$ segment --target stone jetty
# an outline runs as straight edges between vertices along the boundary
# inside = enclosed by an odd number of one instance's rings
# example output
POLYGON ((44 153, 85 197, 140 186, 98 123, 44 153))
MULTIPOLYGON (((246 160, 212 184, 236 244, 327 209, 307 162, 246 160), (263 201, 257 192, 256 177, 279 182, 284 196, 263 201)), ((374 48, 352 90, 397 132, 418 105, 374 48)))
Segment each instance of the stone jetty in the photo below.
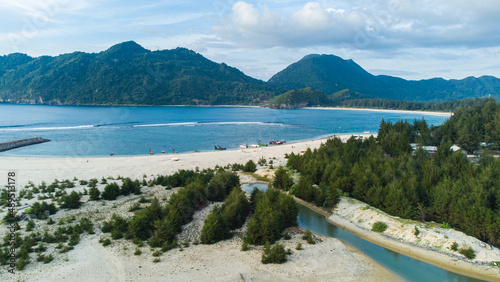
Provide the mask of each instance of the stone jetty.
POLYGON ((21 139, 17 140, 13 140, 5 142, 0 143, 0 152, 1 152, 21 147, 37 144, 46 142, 50 141, 50 140, 42 138, 43 137, 33 137, 31 138, 21 139))

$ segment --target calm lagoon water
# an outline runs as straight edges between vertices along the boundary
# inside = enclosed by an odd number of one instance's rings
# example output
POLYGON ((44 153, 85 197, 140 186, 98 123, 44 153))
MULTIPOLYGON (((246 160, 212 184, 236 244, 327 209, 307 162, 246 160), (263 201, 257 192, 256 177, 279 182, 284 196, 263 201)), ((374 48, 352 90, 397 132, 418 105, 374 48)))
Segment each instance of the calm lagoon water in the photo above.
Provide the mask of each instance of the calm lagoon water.
POLYGON ((62 106, 28 105, 0 104, 0 142, 38 136, 52 140, 50 142, 11 150, 0 154, 14 156, 103 156, 112 153, 116 155, 138 155, 147 154, 149 149, 156 153, 163 151, 170 152, 174 149, 178 152, 188 152, 213 150, 215 144, 229 149, 236 148, 241 144, 254 144, 259 141, 264 142, 284 139, 288 142, 311 139, 334 134, 347 133, 361 133, 365 131, 376 132, 382 119, 393 121, 404 119, 412 120, 424 118, 429 124, 439 125, 448 118, 429 114, 364 111, 306 109, 286 110, 246 107, 190 107, 174 106, 156 107, 62 106))
MULTIPOLYGON (((390 271, 407 281, 469 281, 482 281, 476 279, 451 272, 419 260, 398 253, 370 242, 363 239, 328 222, 324 216, 319 214, 304 206, 297 204, 299 210, 298 219, 299 226, 305 229, 309 228, 313 233, 340 239, 348 243, 356 248, 390 271)), ((249 193, 255 188, 262 190, 266 190, 268 185, 262 184, 243 184, 242 189, 249 193)))

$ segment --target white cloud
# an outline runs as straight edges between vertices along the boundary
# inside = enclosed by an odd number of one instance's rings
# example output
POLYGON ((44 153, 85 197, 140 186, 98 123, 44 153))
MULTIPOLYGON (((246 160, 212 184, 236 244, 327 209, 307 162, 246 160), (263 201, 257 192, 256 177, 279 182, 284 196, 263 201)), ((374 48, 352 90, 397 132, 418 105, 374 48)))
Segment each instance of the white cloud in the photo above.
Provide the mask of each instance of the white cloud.
POLYGON ((296 20, 300 27, 312 30, 323 29, 327 28, 330 23, 330 16, 328 11, 321 7, 320 3, 314 2, 309 2, 301 9, 293 14, 296 20))
POLYGON ((252 5, 245 2, 239 2, 232 6, 234 18, 234 23, 238 26, 245 28, 253 28, 259 26, 259 18, 260 16, 258 11, 252 5))

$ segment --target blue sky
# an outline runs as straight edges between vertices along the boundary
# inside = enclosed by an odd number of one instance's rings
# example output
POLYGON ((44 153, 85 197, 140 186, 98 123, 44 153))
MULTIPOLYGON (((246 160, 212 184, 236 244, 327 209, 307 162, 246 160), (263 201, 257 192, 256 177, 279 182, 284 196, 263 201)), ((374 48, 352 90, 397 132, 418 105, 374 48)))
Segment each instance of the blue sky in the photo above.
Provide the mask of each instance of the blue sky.
POLYGON ((500 6, 497 0, 337 0, 312 2, 289 0, 259 1, 237 1, 227 0, 205 1, 173 1, 63 0, 1 0, 0 5, 0 55, 19 52, 34 56, 49 55, 53 56, 74 51, 100 52, 119 42, 133 40, 150 50, 170 49, 182 46, 193 50, 216 62, 224 62, 239 69, 253 77, 265 80, 295 61, 310 53, 333 54, 353 60, 372 73, 398 76, 409 79, 421 79, 435 77, 459 79, 469 76, 493 75, 500 78, 500 6))

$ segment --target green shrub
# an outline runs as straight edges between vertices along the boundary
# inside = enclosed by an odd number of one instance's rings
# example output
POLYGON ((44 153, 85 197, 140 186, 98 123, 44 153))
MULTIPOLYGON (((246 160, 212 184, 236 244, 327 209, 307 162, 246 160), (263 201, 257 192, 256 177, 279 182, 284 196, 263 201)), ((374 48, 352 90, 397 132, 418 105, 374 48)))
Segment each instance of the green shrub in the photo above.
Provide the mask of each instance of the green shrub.
POLYGON ((447 222, 443 222, 440 227, 446 229, 450 229, 451 227, 447 222))
POLYGON ((296 246, 296 250, 302 250, 303 248, 301 243, 299 241, 296 246))
POLYGON ((418 236, 420 232, 417 226, 413 227, 415 228, 414 231, 414 235, 417 236, 418 236))
POLYGON ((388 227, 386 223, 379 221, 378 221, 374 223, 371 230, 377 232, 383 233, 388 227))
POLYGON ((35 226, 35 224, 34 220, 30 219, 32 220, 29 220, 26 226, 26 231, 28 232, 32 230, 35 226))
POLYGON ((138 256, 142 254, 142 251, 138 248, 136 248, 134 254, 134 255, 138 256))
POLYGON ((275 243, 270 249, 269 246, 269 242, 267 242, 262 257, 262 263, 267 264, 271 263, 275 264, 279 264, 283 263, 287 261, 287 253, 285 250, 284 245, 283 245, 279 243, 275 243))
POLYGON ((457 242, 453 242, 450 248, 452 251, 458 251, 458 246, 459 246, 457 242))
POLYGON ((249 250, 248 243, 245 241, 244 241, 241 248, 241 251, 245 251, 249 250))
POLYGON ((133 204, 128 211, 131 212, 138 210, 142 209, 141 208, 140 205, 141 204, 137 202, 133 204))
POLYGON ((229 226, 223 215, 223 208, 219 206, 215 206, 211 213, 206 217, 200 238, 201 242, 204 244, 213 244, 219 241, 227 239, 231 236, 229 226))
POLYGON ((98 189, 95 187, 91 187, 88 192, 89 196, 90 196, 90 200, 91 200, 95 201, 99 199, 101 193, 100 193, 99 189, 98 189))
POLYGON ((244 165, 243 170, 245 172, 255 172, 256 170, 256 164, 251 160, 250 160, 244 165))
POLYGON ((81 198, 80 194, 75 192, 76 191, 72 191, 70 195, 68 195, 62 196, 62 199, 63 203, 60 208, 75 209, 79 208, 81 204, 80 199, 81 198))
POLYGON ((307 228, 304 235, 303 235, 302 239, 306 240, 307 242, 307 243, 311 244, 315 244, 315 242, 313 238, 312 233, 309 229, 310 228, 307 228))
POLYGON ((26 260, 22 258, 19 258, 16 264, 16 269, 19 271, 25 268, 23 267, 30 262, 28 261, 30 260, 26 260))
POLYGON ((36 261, 39 262, 43 261, 45 258, 46 257, 42 254, 39 254, 37 257, 36 261))
POLYGON ((470 259, 474 259, 476 256, 475 251, 471 248, 473 247, 467 247, 463 246, 463 247, 459 249, 459 253, 463 255, 467 258, 470 259))
POLYGON ((50 255, 44 257, 44 264, 50 263, 53 259, 53 258, 52 254, 48 254, 50 255))
POLYGON ((106 185, 102 194, 102 198, 106 200, 115 200, 120 194, 120 189, 117 183, 111 183, 106 185))
POLYGON ((147 199, 143 196, 142 195, 138 202, 139 203, 149 203, 152 201, 148 199, 147 199))
POLYGON ((108 238, 107 238, 103 240, 102 243, 103 246, 107 246, 111 244, 111 240, 108 238))

